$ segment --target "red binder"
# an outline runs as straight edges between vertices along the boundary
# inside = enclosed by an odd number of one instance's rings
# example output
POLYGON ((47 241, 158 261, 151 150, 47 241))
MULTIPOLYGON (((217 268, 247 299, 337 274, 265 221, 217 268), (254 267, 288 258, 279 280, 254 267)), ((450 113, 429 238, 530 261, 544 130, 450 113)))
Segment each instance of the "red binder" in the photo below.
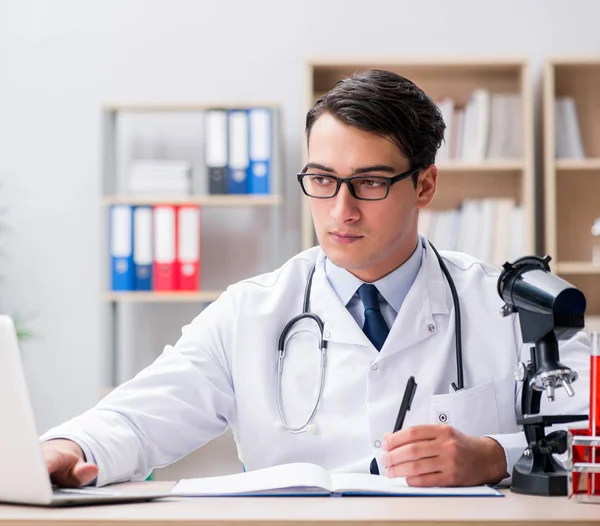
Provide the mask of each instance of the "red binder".
POLYGON ((179 274, 177 266, 176 242, 177 238, 177 212, 176 207, 169 205, 156 205, 153 210, 154 226, 154 251, 153 276, 154 290, 159 291, 170 291, 178 289, 178 280, 179 274))
POLYGON ((196 205, 178 206, 177 213, 177 258, 178 280, 180 290, 199 290, 200 286, 200 207, 196 205))

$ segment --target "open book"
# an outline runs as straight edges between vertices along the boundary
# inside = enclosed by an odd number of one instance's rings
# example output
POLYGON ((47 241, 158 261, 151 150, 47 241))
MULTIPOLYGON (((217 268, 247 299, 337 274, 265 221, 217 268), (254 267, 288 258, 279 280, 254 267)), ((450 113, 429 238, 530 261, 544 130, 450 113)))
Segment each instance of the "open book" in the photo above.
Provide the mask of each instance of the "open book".
POLYGON ((488 486, 447 488, 436 487, 430 488, 418 488, 408 486, 404 478, 391 478, 376 475, 347 473, 329 473, 318 465, 307 463, 291 463, 234 475, 180 480, 171 491, 172 495, 183 496, 296 496, 302 495, 323 496, 348 496, 355 495, 390 496, 503 496, 499 492, 488 486))

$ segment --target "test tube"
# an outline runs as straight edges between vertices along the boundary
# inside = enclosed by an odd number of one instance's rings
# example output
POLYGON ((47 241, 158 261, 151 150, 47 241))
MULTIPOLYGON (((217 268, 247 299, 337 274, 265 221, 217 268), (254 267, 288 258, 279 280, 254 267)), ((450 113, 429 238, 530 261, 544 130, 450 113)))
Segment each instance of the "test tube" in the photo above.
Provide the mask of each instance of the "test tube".
MULTIPOLYGON (((589 430, 590 436, 598 437, 600 432, 600 332, 591 332, 591 339, 590 376, 590 401, 589 430)), ((588 493, 592 495, 600 495, 600 474, 591 473, 589 481, 589 489, 588 493)), ((598 447, 591 447, 591 460, 592 464, 596 464, 596 456, 600 457, 600 451, 597 452, 598 447)))

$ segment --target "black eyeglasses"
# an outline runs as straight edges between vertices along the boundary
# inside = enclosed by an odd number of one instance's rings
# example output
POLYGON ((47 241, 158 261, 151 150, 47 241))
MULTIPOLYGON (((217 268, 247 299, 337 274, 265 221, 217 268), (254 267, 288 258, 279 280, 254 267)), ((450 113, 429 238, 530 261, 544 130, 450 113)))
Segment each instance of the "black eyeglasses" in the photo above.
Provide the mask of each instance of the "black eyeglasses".
POLYGON ((358 175, 345 178, 339 178, 334 176, 322 174, 302 172, 296 175, 304 193, 308 196, 313 198, 324 199, 332 198, 336 196, 342 184, 345 183, 353 197, 360 200, 381 200, 387 198, 391 186, 396 183, 405 179, 418 172, 423 167, 416 167, 407 171, 389 178, 380 176, 362 175, 358 175))

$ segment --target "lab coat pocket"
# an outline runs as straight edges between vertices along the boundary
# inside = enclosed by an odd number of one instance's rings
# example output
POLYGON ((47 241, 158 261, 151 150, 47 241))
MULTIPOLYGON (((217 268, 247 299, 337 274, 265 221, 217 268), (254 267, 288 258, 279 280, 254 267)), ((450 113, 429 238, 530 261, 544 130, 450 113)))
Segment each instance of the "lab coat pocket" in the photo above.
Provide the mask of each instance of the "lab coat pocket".
POLYGON ((448 424, 470 436, 478 436, 499 433, 499 421, 496 397, 493 380, 469 389, 464 389, 450 394, 438 395, 432 395, 430 402, 430 424, 448 424))

